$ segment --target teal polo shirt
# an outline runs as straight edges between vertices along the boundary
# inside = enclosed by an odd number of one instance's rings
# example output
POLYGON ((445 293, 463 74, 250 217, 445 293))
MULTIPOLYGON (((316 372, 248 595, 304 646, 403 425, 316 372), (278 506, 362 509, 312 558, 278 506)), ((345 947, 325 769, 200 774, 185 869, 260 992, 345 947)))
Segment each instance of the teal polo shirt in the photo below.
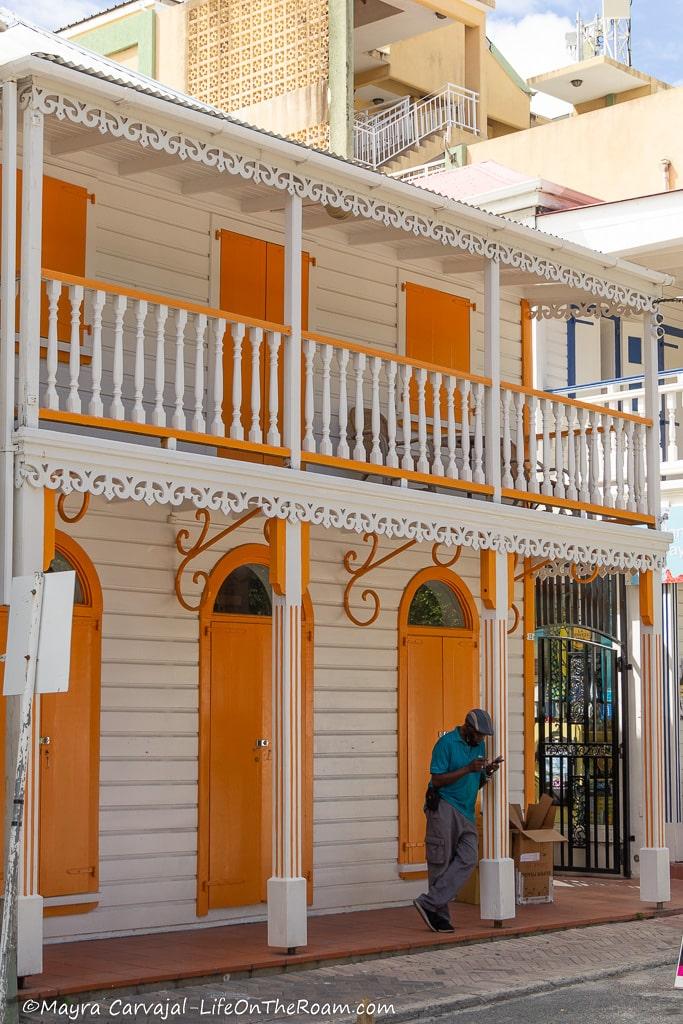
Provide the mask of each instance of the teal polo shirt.
MULTIPOLYGON (((433 749, 430 767, 430 774, 442 774, 455 771, 466 766, 475 759, 485 757, 485 745, 484 741, 471 748, 461 736, 460 728, 456 727, 439 738, 433 749)), ((485 774, 473 772, 450 784, 439 788, 439 795, 471 821, 475 822, 475 805, 478 792, 485 781, 485 774)))

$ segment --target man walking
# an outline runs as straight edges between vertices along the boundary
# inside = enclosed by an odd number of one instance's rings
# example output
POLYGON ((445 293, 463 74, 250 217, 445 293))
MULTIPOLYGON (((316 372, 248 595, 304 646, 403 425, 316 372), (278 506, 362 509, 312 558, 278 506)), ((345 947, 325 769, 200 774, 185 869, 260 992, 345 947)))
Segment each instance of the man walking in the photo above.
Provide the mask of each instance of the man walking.
POLYGON ((431 779, 426 798, 426 852, 429 891, 413 901, 414 905, 429 928, 436 932, 453 932, 448 905, 468 879, 478 860, 478 836, 475 824, 475 805, 478 791, 499 768, 502 758, 486 763, 485 737, 494 735, 492 719, 484 709, 473 709, 466 714, 465 723, 440 737, 433 749, 430 768, 431 779))

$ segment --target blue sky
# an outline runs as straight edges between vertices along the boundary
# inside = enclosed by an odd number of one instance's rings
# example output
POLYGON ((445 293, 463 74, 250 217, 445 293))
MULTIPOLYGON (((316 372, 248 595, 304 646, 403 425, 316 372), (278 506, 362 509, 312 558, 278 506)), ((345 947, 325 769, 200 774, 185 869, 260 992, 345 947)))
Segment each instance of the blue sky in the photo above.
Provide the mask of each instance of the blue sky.
MULTIPOLYGON (((561 66, 568 62, 563 35, 572 28, 577 9, 589 20, 601 6, 600 0, 497 0, 496 11, 489 19, 489 33, 507 57, 525 77, 561 66)), ((683 0, 633 0, 633 62, 636 67, 671 83, 683 84, 683 0)), ((78 0, 4 0, 8 7, 20 11, 27 18, 47 28, 57 28, 92 13, 109 7, 115 0, 78 0)))

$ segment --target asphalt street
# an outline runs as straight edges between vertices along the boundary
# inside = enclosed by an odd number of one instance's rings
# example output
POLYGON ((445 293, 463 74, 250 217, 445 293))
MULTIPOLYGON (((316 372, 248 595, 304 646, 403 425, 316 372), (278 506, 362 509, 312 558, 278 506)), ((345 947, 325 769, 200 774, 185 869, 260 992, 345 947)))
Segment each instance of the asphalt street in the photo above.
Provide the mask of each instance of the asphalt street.
MULTIPOLYGON (((437 1017, 440 1024, 447 1024, 451 1021, 463 1024, 544 1024, 565 1021, 580 1024, 669 1024, 673 1021, 683 1021, 683 990, 674 990, 674 972, 670 966, 632 972, 619 976, 560 988, 521 998, 511 999, 483 1006, 479 1009, 454 1012, 437 1017)), ((428 1024, 429 1018, 413 1018, 421 1024, 428 1024)))

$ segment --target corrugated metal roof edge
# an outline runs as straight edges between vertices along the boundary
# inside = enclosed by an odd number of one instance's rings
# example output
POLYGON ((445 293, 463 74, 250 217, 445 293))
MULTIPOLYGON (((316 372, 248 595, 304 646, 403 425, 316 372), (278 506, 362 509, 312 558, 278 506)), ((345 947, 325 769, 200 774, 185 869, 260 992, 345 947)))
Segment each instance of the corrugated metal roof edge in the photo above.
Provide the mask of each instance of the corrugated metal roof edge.
MULTIPOLYGON (((238 120, 223 111, 193 99, 185 94, 169 89, 142 75, 135 75, 136 84, 131 84, 129 71, 123 73, 129 80, 119 78, 114 64, 93 54, 99 61, 111 65, 111 74, 86 65, 81 66, 56 54, 37 52, 31 55, 34 59, 56 64, 76 73, 91 76, 122 88, 127 88, 163 102, 168 102, 198 113, 202 113, 238 127, 346 166, 377 178, 383 183, 421 193, 423 199, 426 191, 410 183, 396 182, 388 176, 364 167, 359 163, 281 136, 238 120)), ((569 243, 564 238, 524 226, 505 217, 483 211, 478 207, 460 200, 451 199, 432 192, 436 196, 444 200, 444 206, 455 212, 460 208, 486 222, 495 230, 500 230, 503 225, 512 229, 514 234, 534 237, 544 249, 553 241, 568 254, 587 257, 594 263, 597 256, 603 256, 609 263, 603 266, 603 270, 613 267, 649 283, 663 285, 672 283, 669 276, 623 260, 617 261, 608 254, 600 254, 585 247, 569 243)), ((66 39, 58 39, 61 44, 82 52, 87 57, 89 53, 66 39)), ((13 22, 33 28, 25 22, 12 15, 13 22)), ((523 248, 521 237, 516 243, 523 248)))

